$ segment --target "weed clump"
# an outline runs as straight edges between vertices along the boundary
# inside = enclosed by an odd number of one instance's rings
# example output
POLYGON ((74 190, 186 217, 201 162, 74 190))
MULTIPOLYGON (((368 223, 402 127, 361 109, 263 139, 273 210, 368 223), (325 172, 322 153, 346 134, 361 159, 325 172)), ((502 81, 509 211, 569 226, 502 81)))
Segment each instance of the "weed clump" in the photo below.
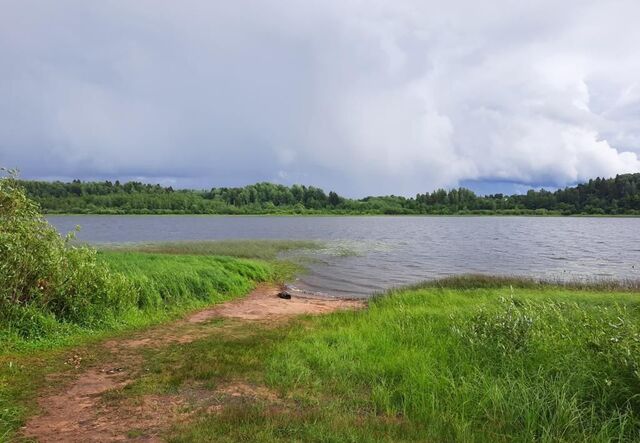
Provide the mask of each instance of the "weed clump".
POLYGON ((512 297, 508 298, 500 297, 499 301, 501 309, 492 311, 482 308, 461 325, 453 328, 469 345, 476 347, 490 347, 493 352, 503 356, 513 353, 522 352, 526 350, 530 343, 530 338, 534 324, 538 319, 535 310, 528 304, 512 297))

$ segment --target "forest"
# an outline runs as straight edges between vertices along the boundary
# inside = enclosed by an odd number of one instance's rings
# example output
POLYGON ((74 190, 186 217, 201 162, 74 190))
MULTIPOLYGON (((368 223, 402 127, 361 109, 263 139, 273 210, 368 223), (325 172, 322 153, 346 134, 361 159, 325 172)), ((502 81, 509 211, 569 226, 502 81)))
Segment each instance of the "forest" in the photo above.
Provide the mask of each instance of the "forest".
POLYGON ((221 187, 208 190, 188 190, 132 181, 124 183, 108 181, 99 182, 74 180, 70 183, 21 180, 22 184, 31 198, 38 202, 44 213, 94 214, 326 214, 399 215, 404 214, 463 215, 467 214, 544 215, 640 215, 640 173, 618 175, 614 178, 596 178, 575 186, 553 191, 532 189, 525 194, 504 195, 496 194, 481 196, 466 188, 440 189, 411 197, 395 196, 371 196, 360 199, 345 198, 332 191, 327 193, 318 187, 298 185, 287 186, 270 183, 259 183, 242 187, 221 187))

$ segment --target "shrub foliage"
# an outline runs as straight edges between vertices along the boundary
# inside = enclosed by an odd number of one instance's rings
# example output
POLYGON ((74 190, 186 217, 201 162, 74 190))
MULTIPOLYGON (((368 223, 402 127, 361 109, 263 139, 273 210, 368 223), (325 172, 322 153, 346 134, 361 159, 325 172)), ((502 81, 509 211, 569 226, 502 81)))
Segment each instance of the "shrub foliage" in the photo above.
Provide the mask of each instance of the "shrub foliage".
POLYGON ((129 293, 130 285, 122 275, 110 272, 106 265, 98 261, 95 250, 87 247, 72 246, 68 243, 73 234, 62 237, 41 215, 38 205, 28 198, 16 179, 15 172, 8 170, 0 180, 0 318, 5 325, 22 336, 42 335, 57 322, 69 322, 84 325, 93 325, 103 321, 125 308, 132 302, 122 295, 129 293))

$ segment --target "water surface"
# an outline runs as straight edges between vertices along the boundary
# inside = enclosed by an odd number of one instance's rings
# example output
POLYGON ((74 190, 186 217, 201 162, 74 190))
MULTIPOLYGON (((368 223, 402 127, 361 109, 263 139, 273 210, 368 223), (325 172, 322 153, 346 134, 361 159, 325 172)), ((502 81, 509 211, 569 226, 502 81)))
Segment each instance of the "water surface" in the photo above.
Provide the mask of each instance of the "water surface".
POLYGON ((292 284, 304 290, 339 296, 365 297, 391 287, 454 274, 477 273, 517 275, 556 279, 640 279, 640 218, 480 217, 321 217, 189 216, 48 216, 48 220, 62 232, 71 231, 77 224, 83 227, 77 238, 91 243, 239 239, 297 239, 326 241, 327 248, 312 254, 308 272, 292 284))

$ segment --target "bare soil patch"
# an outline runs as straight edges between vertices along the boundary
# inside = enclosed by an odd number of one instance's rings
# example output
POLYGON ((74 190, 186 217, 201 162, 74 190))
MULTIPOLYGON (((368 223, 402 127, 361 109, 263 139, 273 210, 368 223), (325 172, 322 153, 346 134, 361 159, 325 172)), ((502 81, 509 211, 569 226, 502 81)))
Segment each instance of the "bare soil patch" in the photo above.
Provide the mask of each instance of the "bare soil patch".
POLYGON ((363 307, 363 302, 350 300, 293 297, 289 299, 282 299, 277 296, 278 288, 273 286, 264 285, 259 287, 246 297, 226 303, 207 310, 201 311, 189 317, 187 321, 191 323, 200 323, 216 317, 238 318, 244 320, 264 321, 275 320, 303 314, 317 315, 341 309, 355 309, 363 307))

